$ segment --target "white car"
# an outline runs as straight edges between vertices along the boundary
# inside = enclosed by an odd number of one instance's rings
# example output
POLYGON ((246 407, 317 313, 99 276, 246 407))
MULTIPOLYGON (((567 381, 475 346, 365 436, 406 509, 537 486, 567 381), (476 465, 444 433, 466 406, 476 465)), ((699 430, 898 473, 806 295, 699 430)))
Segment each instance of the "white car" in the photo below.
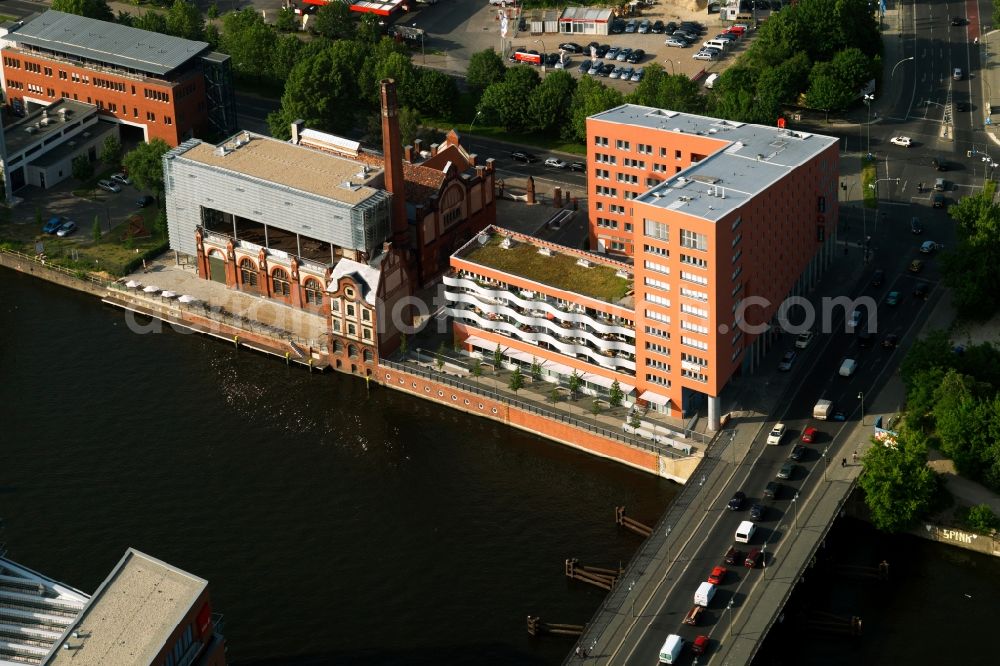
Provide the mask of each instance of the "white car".
POLYGON ((768 445, 779 445, 786 429, 785 423, 777 423, 769 434, 766 441, 768 445))
POLYGON ((912 140, 910 137, 902 136, 891 137, 890 142, 895 145, 905 147, 910 147, 912 144, 912 140))
POLYGON ((674 38, 668 38, 665 42, 666 46, 682 48, 686 48, 688 45, 688 43, 680 39, 674 38))
POLYGON ((804 349, 808 347, 815 335, 813 331, 808 331, 800 334, 797 338, 795 343, 795 347, 800 349, 804 349))
POLYGON ((562 169, 566 168, 566 163, 558 158, 547 158, 544 163, 545 166, 550 167, 562 169))
POLYGON ((716 57, 715 53, 707 51, 700 51, 692 56, 693 59, 699 60, 714 61, 716 57))
POLYGON ((131 185, 132 181, 123 173, 116 173, 109 178, 114 181, 123 185, 131 185))
POLYGON ((97 184, 99 188, 109 192, 116 193, 121 191, 121 187, 116 183, 112 181, 106 180, 99 180, 97 184))

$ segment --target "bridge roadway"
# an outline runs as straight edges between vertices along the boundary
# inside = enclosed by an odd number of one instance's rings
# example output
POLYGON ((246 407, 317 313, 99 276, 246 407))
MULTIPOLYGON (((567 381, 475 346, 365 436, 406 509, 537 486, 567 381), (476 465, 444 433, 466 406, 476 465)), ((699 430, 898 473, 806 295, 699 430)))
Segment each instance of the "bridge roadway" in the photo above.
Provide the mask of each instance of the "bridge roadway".
MULTIPOLYGON (((717 437, 700 467, 638 552, 577 643, 589 655, 583 660, 572 654, 565 663, 656 664, 663 640, 673 632, 690 642, 700 633, 710 637, 709 649, 697 663, 748 664, 825 537, 855 483, 862 466, 851 455, 868 448, 874 415, 897 412, 902 401, 897 381, 882 391, 942 292, 935 256, 918 253, 919 242, 929 238, 950 241, 946 215, 933 211, 924 236, 911 236, 906 217, 885 220, 871 243, 876 250, 874 262, 863 264, 860 249, 850 248, 851 257, 837 261, 810 300, 818 300, 819 294, 869 296, 877 303, 876 332, 870 346, 861 349, 855 335, 845 330, 845 310, 837 308, 830 334, 818 334, 808 349, 799 352, 791 372, 742 378, 747 394, 758 394, 743 401, 744 411, 717 437), (749 505, 761 500, 765 485, 772 480, 808 425, 821 431, 782 488, 778 497, 769 503, 749 547, 740 543, 743 553, 754 546, 765 550, 765 566, 750 571, 742 566, 728 566, 729 572, 696 628, 681 623, 692 604, 694 592, 733 543, 738 522, 749 519, 749 505), (830 399, 848 418, 844 422, 812 420, 812 408, 820 397, 830 399), (780 446, 765 445, 766 435, 777 420, 786 423, 787 432, 780 446), (860 367, 851 378, 837 375, 843 358, 857 358, 860 367), (748 496, 742 511, 727 511, 727 502, 738 489, 748 496), (900 337, 900 349, 883 348, 882 341, 890 332, 900 337), (911 259, 925 259, 925 269, 917 275, 906 270, 911 259), (922 282, 931 290, 928 301, 914 297, 914 288, 922 282), (884 283, 874 287, 872 277, 876 266, 885 270, 884 283), (884 302, 890 290, 900 292, 900 302, 893 307, 884 302)), ((793 347, 794 335, 784 334, 765 361, 775 367, 784 351, 793 347)), ((694 664, 694 657, 686 646, 680 664, 694 664)))

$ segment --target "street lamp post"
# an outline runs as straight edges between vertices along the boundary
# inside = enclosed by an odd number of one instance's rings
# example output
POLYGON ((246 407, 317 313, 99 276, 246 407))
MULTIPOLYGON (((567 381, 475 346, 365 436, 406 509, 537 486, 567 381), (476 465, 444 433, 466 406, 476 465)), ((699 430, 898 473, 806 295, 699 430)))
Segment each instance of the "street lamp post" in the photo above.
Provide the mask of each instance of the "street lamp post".
POLYGON ((762 545, 761 551, 762 569, 762 578, 766 578, 766 543, 762 545))
POLYGON ((867 130, 866 151, 867 159, 871 160, 870 141, 871 103, 874 99, 874 94, 865 94, 864 99, 867 109, 867 130))
POLYGON ((731 641, 733 632, 733 622, 732 613, 734 605, 733 604, 733 599, 731 598, 727 605, 727 609, 729 612, 729 635, 731 641))
POLYGON ((672 75, 676 75, 674 64, 674 61, 671 59, 665 59, 664 62, 669 63, 670 63, 672 72, 672 75))
POLYGON ((629 583, 628 592, 631 598, 631 617, 635 619, 635 599, 632 593, 634 588, 635 582, 634 580, 629 583))
MULTIPOLYGON (((422 63, 426 65, 426 58, 424 46, 424 31, 420 30, 421 51, 422 55, 422 63)), ((417 24, 413 22, 412 27, 417 29, 417 24)))
POLYGON ((829 461, 828 457, 828 453, 829 447, 825 448, 823 453, 824 463, 824 481, 828 480, 827 479, 827 470, 829 461))
POLYGON ((729 446, 732 451, 733 457, 733 465, 736 466, 737 462, 737 458, 736 453, 734 439, 735 441, 736 432, 735 428, 731 431, 730 444, 729 446))
POLYGON ((895 64, 891 71, 890 76, 890 80, 891 80, 898 66, 904 62, 911 61, 915 60, 915 56, 911 56, 902 59, 895 64))
POLYGON ((869 187, 873 190, 875 197, 876 209, 876 213, 874 234, 877 235, 877 230, 878 220, 880 216, 879 205, 879 200, 878 183, 885 181, 891 181, 898 184, 901 180, 898 178, 880 178, 869 184, 869 187))
POLYGON ((541 70, 544 75, 546 69, 545 60, 547 53, 546 48, 542 39, 537 39, 532 43, 541 44, 543 53, 542 54, 541 70))
POLYGON ((672 529, 671 525, 666 525, 665 536, 666 558, 669 565, 670 560, 669 555, 669 548, 670 546, 669 539, 672 529))
POLYGON ((865 417, 864 402, 864 393, 859 391, 858 396, 859 401, 860 399, 861 409, 861 425, 864 426, 865 417))
POLYGON ((794 526, 796 532, 797 530, 797 499, 799 498, 799 494, 797 491, 792 499, 793 509, 793 514, 794 526))
POLYGON ((476 121, 481 114, 481 110, 477 110, 472 121, 470 125, 470 132, 472 129, 476 121))

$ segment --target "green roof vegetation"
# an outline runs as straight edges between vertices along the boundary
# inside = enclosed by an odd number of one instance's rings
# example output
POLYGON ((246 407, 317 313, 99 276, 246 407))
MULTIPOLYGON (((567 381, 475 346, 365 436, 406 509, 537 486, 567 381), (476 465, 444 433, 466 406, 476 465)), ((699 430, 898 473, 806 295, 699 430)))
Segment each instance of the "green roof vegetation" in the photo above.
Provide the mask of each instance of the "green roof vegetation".
POLYGON ((600 300, 614 303, 624 298, 631 287, 631 280, 616 275, 618 269, 595 262, 588 268, 577 265, 578 257, 553 251, 550 257, 538 253, 538 246, 516 240, 510 249, 501 248, 502 235, 495 233, 485 245, 472 247, 463 258, 472 262, 560 289, 577 293, 600 300))

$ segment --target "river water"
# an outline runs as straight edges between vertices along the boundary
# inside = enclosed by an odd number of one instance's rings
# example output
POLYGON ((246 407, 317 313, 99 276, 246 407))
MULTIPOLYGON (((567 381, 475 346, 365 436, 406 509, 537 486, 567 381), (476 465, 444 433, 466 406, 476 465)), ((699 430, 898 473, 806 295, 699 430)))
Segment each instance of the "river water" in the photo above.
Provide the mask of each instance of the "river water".
MULTIPOLYGON (((336 374, 315 374, 202 337, 174 332, 140 335, 130 331, 125 314, 88 297, 0 268, 0 452, 0 511, 11 558, 91 594, 130 545, 209 580, 215 609, 225 615, 231 664, 558 664, 573 644, 562 638, 528 638, 524 621, 530 613, 552 622, 585 623, 600 603, 603 593, 563 578, 564 558, 610 567, 629 559, 639 539, 614 527, 613 506, 626 505, 630 514, 652 524, 676 493, 678 486, 502 426, 336 374)), ((862 523, 844 519, 832 531, 823 566, 810 573, 756 661, 761 664, 924 663, 993 663, 985 650, 1000 594, 1000 561, 914 539, 879 535, 862 523), (850 639, 818 631, 803 621, 812 611, 864 618, 865 636, 850 639), (872 567, 884 558, 891 562, 891 581, 883 585, 857 575, 857 567, 872 567)))

